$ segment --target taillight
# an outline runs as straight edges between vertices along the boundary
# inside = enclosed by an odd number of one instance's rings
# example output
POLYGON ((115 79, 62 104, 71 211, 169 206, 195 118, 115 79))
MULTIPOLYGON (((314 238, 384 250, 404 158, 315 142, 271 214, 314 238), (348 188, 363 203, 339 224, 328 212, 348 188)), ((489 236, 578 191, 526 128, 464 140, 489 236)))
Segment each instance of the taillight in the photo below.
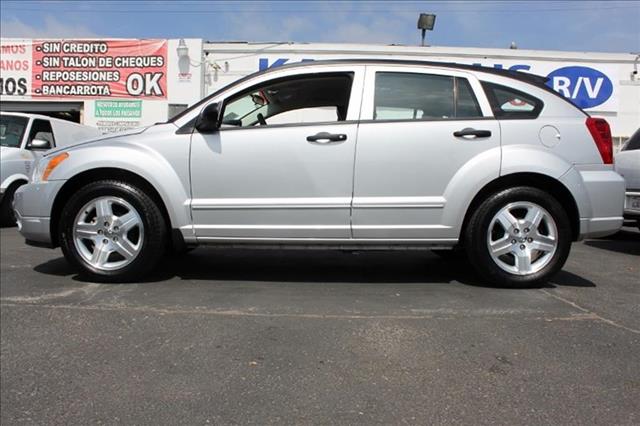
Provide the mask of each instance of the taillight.
POLYGON ((588 117, 586 121, 586 125, 596 145, 604 163, 607 164, 613 164, 613 147, 610 127, 605 119, 599 118, 588 117))

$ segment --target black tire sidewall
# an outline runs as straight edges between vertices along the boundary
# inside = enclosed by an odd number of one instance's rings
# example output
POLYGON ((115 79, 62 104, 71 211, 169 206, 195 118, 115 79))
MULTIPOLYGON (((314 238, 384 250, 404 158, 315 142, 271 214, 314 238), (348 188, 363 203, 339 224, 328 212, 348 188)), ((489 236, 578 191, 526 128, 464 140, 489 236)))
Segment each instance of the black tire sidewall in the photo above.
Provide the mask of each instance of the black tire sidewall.
POLYGON ((0 225, 10 227, 15 226, 16 222, 16 217, 12 205, 16 190, 23 184, 15 184, 8 187, 5 193, 0 206, 0 225))
POLYGON ((59 229, 59 239, 62 250, 66 258, 84 274, 97 281, 124 282, 139 278, 151 270, 157 263, 164 251, 165 246, 165 225, 163 217, 154 201, 138 188, 125 182, 115 181, 99 181, 87 185, 72 196, 62 210, 59 229), (112 271, 106 271, 98 269, 87 263, 78 252, 73 239, 73 228, 75 219, 81 208, 91 201, 102 196, 110 196, 122 198, 128 202, 136 209, 142 220, 144 231, 141 250, 137 256, 131 263, 120 269, 112 271))
POLYGON ((499 286, 520 288, 537 286, 545 282, 554 274, 560 270, 566 261, 569 253, 572 241, 572 233, 570 224, 567 214, 561 204, 550 194, 539 189, 531 187, 514 187, 495 193, 482 203, 472 218, 467 235, 467 252, 469 260, 482 277, 488 280, 490 284, 494 284, 499 286), (487 245, 487 237, 491 221, 497 212, 508 204, 515 202, 531 202, 537 204, 547 210, 555 222, 558 233, 558 245, 551 261, 542 269, 535 273, 524 276, 512 274, 500 268, 492 258, 487 245))

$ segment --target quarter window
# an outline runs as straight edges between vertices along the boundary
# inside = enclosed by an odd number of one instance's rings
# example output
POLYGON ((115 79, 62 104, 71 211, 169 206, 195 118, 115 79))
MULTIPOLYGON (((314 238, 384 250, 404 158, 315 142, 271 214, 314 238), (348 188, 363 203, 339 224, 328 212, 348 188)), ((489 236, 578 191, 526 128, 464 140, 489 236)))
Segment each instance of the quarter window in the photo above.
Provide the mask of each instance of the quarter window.
POLYGON ((493 83, 481 82, 486 93, 496 118, 509 118, 518 119, 537 118, 543 106, 542 101, 532 96, 515 89, 493 83))
POLYGON ((481 117, 482 113, 469 83, 466 79, 457 77, 416 73, 376 72, 374 107, 374 120, 434 120, 481 117))

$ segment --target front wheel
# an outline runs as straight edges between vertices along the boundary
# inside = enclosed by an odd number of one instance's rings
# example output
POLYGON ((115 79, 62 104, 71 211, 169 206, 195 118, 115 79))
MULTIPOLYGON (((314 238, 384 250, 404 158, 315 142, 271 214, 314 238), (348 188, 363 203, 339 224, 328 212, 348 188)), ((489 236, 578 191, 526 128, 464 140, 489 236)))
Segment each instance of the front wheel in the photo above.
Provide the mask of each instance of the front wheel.
POLYGON ((79 269, 82 275, 94 280, 108 282, 123 282, 141 279, 157 265, 165 251, 166 228, 165 221, 161 211, 155 201, 138 188, 126 182, 107 180, 88 184, 79 190, 68 202, 63 209, 61 217, 59 238, 62 250, 68 261, 79 269))
POLYGON ((516 187, 497 192, 484 201, 473 215, 466 228, 465 243, 470 261, 480 275, 492 284, 507 287, 531 287, 543 283, 562 268, 569 254, 572 237, 568 216, 560 203, 548 193, 533 187, 516 187))
POLYGON ((6 192, 0 204, 0 226, 11 227, 16 225, 16 219, 15 214, 13 208, 13 201, 15 193, 20 185, 15 183, 13 185, 8 187, 6 192))

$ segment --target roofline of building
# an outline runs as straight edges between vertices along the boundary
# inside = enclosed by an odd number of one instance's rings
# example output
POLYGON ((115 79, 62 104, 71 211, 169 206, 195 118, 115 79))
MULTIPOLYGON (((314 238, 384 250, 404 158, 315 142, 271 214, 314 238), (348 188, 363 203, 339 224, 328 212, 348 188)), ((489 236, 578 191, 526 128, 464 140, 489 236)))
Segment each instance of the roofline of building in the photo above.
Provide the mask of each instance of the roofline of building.
POLYGON ((578 60, 584 62, 604 62, 635 63, 638 53, 585 52, 575 51, 492 48, 466 47, 394 45, 372 44, 330 43, 263 42, 231 41, 203 41, 203 50, 219 53, 239 53, 262 52, 271 54, 280 53, 344 54, 375 55, 398 55, 422 57, 465 57, 474 58, 483 57, 495 59, 521 59, 555 61, 578 60))

